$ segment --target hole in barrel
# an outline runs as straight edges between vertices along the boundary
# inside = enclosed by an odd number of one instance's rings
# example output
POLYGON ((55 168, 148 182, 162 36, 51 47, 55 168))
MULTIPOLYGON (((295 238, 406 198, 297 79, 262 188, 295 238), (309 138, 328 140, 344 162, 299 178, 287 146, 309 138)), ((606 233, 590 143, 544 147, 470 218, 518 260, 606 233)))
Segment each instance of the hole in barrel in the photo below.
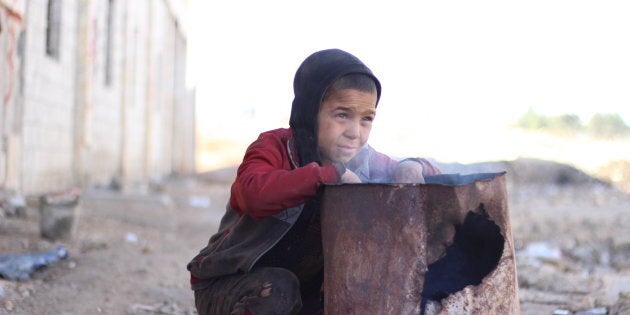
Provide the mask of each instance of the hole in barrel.
POLYGON ((484 277, 497 267, 504 248, 504 240, 499 226, 489 219, 483 204, 480 204, 476 211, 469 211, 462 225, 456 225, 453 243, 446 248, 446 254, 441 258, 428 266, 428 270, 425 277, 422 295, 422 307, 423 314, 427 299, 438 302, 452 294, 462 290, 469 285, 479 285, 484 277))

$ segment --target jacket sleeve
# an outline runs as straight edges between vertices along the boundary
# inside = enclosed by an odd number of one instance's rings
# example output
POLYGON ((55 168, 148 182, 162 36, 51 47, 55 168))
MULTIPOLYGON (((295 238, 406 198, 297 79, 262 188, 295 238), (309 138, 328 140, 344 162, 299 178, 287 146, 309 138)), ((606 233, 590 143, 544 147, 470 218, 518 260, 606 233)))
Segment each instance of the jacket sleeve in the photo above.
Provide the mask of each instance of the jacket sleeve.
POLYGON ((339 180, 336 167, 332 165, 326 166, 321 166, 314 162, 291 170, 287 163, 288 156, 285 146, 281 139, 272 135, 262 134, 255 142, 250 145, 246 152, 242 163, 238 170, 236 179, 232 186, 230 204, 234 209, 242 214, 246 213, 256 220, 275 214, 287 208, 293 207, 305 202, 310 198, 316 195, 318 187, 324 183, 333 183, 339 180))
POLYGON ((391 181, 393 175, 398 164, 398 161, 385 154, 381 153, 377 151, 373 148, 369 147, 369 151, 370 177, 372 180, 385 181, 391 181))

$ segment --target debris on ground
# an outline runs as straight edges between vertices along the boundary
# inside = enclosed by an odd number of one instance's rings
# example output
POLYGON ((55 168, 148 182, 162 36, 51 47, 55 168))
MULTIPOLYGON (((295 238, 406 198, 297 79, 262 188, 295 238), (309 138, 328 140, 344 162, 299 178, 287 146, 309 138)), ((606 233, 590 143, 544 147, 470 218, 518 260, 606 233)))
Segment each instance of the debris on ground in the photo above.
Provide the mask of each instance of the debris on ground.
POLYGON ((209 208, 211 204, 211 199, 207 197, 199 196, 191 196, 188 198, 188 202, 191 207, 200 208, 209 208))
POLYGON ((53 250, 37 253, 28 253, 14 254, 10 253, 6 254, 0 254, 0 276, 6 279, 23 281, 31 278, 31 274, 42 267, 58 260, 67 258, 68 252, 64 246, 59 245, 53 250))
POLYGON ((130 315, 155 314, 182 315, 193 315, 197 314, 196 309, 189 307, 185 309, 173 302, 165 301, 161 303, 154 305, 138 304, 134 304, 131 308, 129 314, 130 315))
POLYGON ((27 205, 25 197, 16 193, 12 191, 0 191, 0 217, 9 216, 22 216, 27 205))

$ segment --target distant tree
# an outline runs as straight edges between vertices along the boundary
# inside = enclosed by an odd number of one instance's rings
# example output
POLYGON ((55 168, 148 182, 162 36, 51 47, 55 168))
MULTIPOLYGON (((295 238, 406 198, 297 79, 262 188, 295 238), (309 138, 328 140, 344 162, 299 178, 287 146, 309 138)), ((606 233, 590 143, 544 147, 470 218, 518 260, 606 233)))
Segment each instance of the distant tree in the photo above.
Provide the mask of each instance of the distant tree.
POLYGON ((564 133, 575 133, 580 131, 583 129, 583 125, 578 115, 572 114, 562 114, 564 115, 555 116, 550 119, 550 123, 549 128, 553 131, 564 133))
POLYGON ((527 113, 521 116, 517 122, 517 126, 524 129, 543 129, 549 127, 549 118, 543 115, 538 114, 530 107, 527 112, 527 113))
POLYGON ((591 119, 588 124, 588 129, 589 133, 596 137, 605 138, 611 138, 629 135, 630 133, 630 128, 624 121, 619 114, 613 113, 596 113, 591 119))
POLYGON ((601 138, 614 138, 630 136, 630 127, 624 121, 619 114, 613 113, 596 113, 590 120, 586 127, 576 114, 564 114, 556 116, 547 116, 537 113, 530 107, 527 112, 518 119, 516 125, 521 128, 531 130, 540 130, 553 133, 568 135, 578 133, 585 130, 594 137, 601 138))

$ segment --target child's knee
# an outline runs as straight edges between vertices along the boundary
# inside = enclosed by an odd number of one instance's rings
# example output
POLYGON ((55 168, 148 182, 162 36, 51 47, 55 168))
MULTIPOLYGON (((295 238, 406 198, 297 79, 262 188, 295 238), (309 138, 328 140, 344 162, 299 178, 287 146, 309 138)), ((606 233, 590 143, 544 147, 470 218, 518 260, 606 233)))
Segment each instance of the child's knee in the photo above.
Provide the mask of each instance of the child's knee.
POLYGON ((296 302, 300 302, 300 287, 298 278, 291 272, 285 269, 279 268, 265 268, 263 287, 261 291, 261 296, 264 296, 268 298, 284 300, 286 304, 292 304, 296 302))
POLYGON ((260 281, 260 286, 256 295, 245 297, 236 305, 234 314, 240 314, 240 310, 248 310, 255 314, 294 314, 301 309, 302 303, 300 294, 299 281, 293 273, 285 269, 279 268, 265 268, 253 272, 257 273, 260 281))
POLYGON ((271 282, 273 286, 278 288, 284 292, 296 292, 297 296, 299 296, 299 281, 296 275, 287 269, 279 268, 268 267, 264 269, 262 275, 261 275, 265 282, 271 282))

